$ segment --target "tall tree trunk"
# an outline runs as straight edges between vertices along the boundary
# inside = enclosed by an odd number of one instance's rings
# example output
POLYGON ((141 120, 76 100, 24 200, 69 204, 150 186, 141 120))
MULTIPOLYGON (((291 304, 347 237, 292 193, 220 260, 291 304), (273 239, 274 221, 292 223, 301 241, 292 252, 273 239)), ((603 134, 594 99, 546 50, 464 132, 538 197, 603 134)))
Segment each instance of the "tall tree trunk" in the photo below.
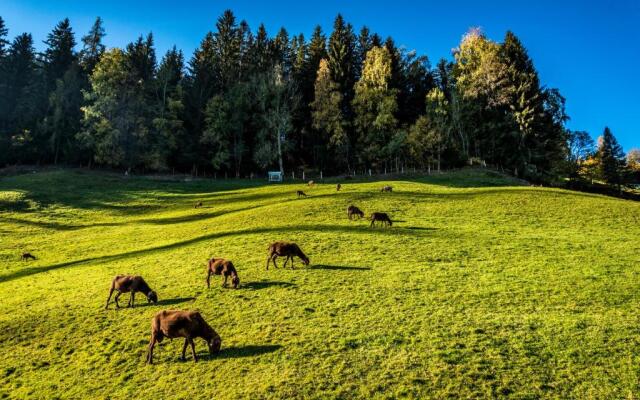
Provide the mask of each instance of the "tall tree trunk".
POLYGON ((277 134, 277 144, 278 156, 279 166, 281 174, 284 174, 283 162, 282 155, 281 133, 281 129, 279 127, 277 134))

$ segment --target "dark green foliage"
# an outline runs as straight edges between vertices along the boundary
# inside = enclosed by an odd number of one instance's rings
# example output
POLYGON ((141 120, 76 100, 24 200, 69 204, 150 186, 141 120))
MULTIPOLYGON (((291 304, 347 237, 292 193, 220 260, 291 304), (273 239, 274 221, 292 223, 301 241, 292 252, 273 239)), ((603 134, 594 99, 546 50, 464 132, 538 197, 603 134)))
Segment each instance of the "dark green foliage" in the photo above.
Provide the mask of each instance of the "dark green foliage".
POLYGON ((623 173, 625 163, 624 154, 621 147, 613 135, 608 127, 605 127, 602 137, 599 144, 598 154, 600 169, 600 173, 603 179, 606 183, 618 186, 619 188, 622 183, 623 173))
POLYGON ((88 34, 82 37, 83 47, 79 54, 80 62, 86 74, 90 75, 95 67, 101 56, 105 50, 105 46, 102 41, 106 34, 103 25, 102 19, 98 16, 88 34))
MULTIPOLYGON (((353 27, 338 13, 328 38, 317 25, 308 41, 302 34, 290 33, 283 27, 271 38, 262 24, 254 32, 245 21, 238 21, 230 9, 217 19, 214 32, 208 32, 185 66, 183 54, 174 47, 157 63, 152 34, 140 37, 102 65, 105 31, 100 17, 82 39, 80 52, 76 53, 74 34, 68 19, 59 22, 47 37, 45 53, 37 59, 30 35, 19 35, 8 49, 4 21, 0 20, 0 163, 92 163, 145 170, 175 170, 209 174, 223 173, 239 177, 270 169, 314 169, 335 174, 370 168, 381 170, 437 164, 445 168, 472 161, 490 164, 532 180, 547 180, 562 175, 578 176, 578 164, 569 151, 579 138, 566 130, 565 100, 557 89, 544 88, 522 42, 511 32, 507 32, 502 43, 493 42, 476 29, 465 35, 451 62, 443 59, 433 69, 427 57, 398 46, 390 36, 384 40, 364 25, 356 35, 353 27), (365 61, 372 49, 385 49, 384 67, 369 77, 364 73, 365 61)), ((609 166, 608 182, 619 182, 609 166)))

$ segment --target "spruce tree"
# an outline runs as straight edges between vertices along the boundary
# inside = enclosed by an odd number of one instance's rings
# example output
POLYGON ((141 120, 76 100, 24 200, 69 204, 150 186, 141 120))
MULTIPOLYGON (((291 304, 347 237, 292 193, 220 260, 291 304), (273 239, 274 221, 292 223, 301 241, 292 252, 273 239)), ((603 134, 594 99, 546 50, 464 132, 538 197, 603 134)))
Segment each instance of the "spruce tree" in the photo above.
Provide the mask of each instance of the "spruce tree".
POLYGON ((339 13, 335 19, 332 34, 330 35, 328 47, 328 64, 332 79, 339 87, 344 100, 343 109, 349 113, 350 111, 350 102, 353 97, 353 92, 357 74, 355 69, 356 65, 355 50, 355 37, 351 24, 347 24, 339 13))
POLYGON ((234 83, 240 78, 240 67, 242 40, 242 34, 239 28, 232 10, 226 10, 218 20, 216 24, 217 31, 214 35, 214 52, 215 56, 214 61, 219 81, 219 90, 223 92, 229 90, 234 83))
POLYGON ((76 44, 75 37, 68 18, 67 17, 55 26, 51 33, 49 33, 45 42, 47 48, 44 53, 44 68, 48 92, 52 91, 56 85, 56 79, 61 79, 72 63, 78 59, 74 49, 76 44))
POLYGON ((42 101, 45 96, 41 77, 37 68, 35 51, 31 34, 23 33, 15 38, 10 47, 6 61, 7 86, 6 88, 7 98, 12 100, 8 103, 6 118, 2 134, 5 144, 11 143, 11 147, 7 146, 2 148, 6 151, 5 156, 6 162, 34 162, 39 160, 40 152, 35 143, 39 121, 44 113, 42 101))
POLYGON ((83 36, 81 40, 83 44, 83 47, 79 55, 81 65, 87 75, 90 75, 95 67, 101 56, 105 50, 105 46, 102 41, 106 34, 103 26, 103 22, 101 18, 97 17, 93 25, 87 35, 83 36))
MULTIPOLYGON (((8 143, 4 141, 5 137, 4 132, 5 131, 8 117, 9 105, 9 94, 7 90, 8 78, 7 62, 8 52, 8 47, 9 43, 6 39, 9 30, 5 26, 5 22, 0 15, 0 146, 6 151, 8 147, 8 143)), ((0 153, 0 165, 3 165, 4 161, 4 157, 0 153)), ((0 152, 4 152, 1 149, 0 152)))
POLYGON ((611 185, 616 185, 620 191, 623 176, 624 158, 625 156, 621 146, 619 144, 608 127, 605 127, 599 146, 598 154, 600 174, 605 182, 611 185))
POLYGON ((4 59, 6 57, 8 49, 9 43, 9 42, 6 38, 8 34, 8 28, 6 28, 4 20, 0 15, 0 60, 4 59))

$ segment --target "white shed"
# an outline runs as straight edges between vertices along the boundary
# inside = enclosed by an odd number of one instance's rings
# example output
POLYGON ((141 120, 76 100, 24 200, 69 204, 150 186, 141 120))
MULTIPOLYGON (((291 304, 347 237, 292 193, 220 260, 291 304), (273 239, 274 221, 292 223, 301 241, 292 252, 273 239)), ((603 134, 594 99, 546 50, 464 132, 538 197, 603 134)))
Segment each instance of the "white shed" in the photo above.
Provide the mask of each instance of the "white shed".
POLYGON ((279 171, 269 171, 268 174, 269 182, 282 182, 283 180, 283 173, 279 171))

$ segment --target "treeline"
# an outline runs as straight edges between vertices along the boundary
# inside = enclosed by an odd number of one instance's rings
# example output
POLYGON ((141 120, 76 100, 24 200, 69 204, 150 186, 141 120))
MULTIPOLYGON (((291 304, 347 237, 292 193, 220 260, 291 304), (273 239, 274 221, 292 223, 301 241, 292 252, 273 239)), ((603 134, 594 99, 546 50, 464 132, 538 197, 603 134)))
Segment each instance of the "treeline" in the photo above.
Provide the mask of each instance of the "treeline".
POLYGON ((339 14, 328 37, 318 25, 308 40, 301 34, 292 36, 283 28, 271 37, 262 24, 254 33, 245 21, 238 22, 230 10, 217 19, 215 32, 208 33, 187 62, 181 50, 172 48, 158 60, 151 32, 122 48, 106 49, 102 41, 106 34, 100 17, 78 44, 68 18, 60 22, 47 37, 44 53, 35 53, 32 35, 25 33, 8 42, 4 22, 0 17, 0 166, 20 163, 94 165, 145 171, 168 171, 246 176, 268 170, 321 170, 328 174, 368 170, 375 172, 413 167, 438 169, 476 162, 491 165, 528 179, 547 180, 568 176, 575 179, 606 179, 613 183, 622 182, 628 165, 608 129, 599 148, 588 142, 589 134, 567 131, 564 101, 558 90, 544 87, 524 46, 514 34, 508 31, 502 43, 493 42, 478 30, 469 30, 453 53, 453 61, 442 59, 433 67, 426 56, 397 46, 391 37, 384 39, 364 26, 358 33, 339 14), (593 178, 585 170, 585 164, 596 162, 599 173, 593 178), (611 177, 613 165, 619 179, 611 177))

